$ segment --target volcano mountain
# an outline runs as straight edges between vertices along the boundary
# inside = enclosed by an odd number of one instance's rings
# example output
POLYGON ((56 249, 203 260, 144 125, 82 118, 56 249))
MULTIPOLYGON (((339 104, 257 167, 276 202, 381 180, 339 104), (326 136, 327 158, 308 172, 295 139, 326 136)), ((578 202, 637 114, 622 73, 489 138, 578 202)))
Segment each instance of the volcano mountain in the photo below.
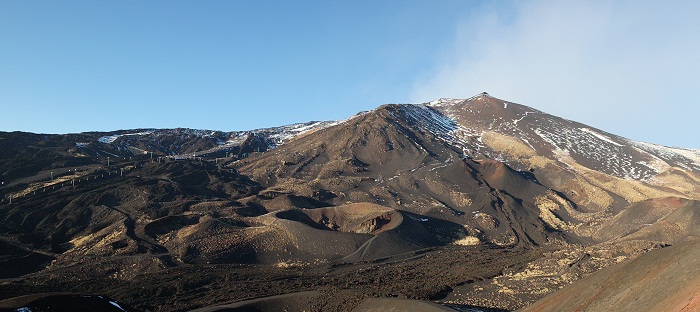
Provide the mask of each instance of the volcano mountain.
MULTIPOLYGON (((228 310, 358 311, 412 306, 405 299, 426 300, 425 309, 484 310, 512 310, 525 307, 544 297, 546 301, 531 306, 538 311, 567 309, 550 303, 561 287, 563 294, 594 291, 580 285, 579 279, 601 281, 600 269, 622 274, 655 258, 686 271, 689 267, 669 260, 678 244, 694 250, 700 234, 700 151, 634 141, 483 93, 468 99, 443 99, 421 104, 388 104, 341 121, 312 122, 274 128, 233 132, 184 129, 144 129, 59 135, 0 132, 0 264, 0 299, 59 292, 108 296, 139 310, 178 311, 199 308, 209 311, 228 310)), ((698 309, 697 296, 680 296, 668 303, 698 309)), ((620 285, 607 289, 606 298, 641 281, 623 277, 620 285)), ((572 300, 571 311, 581 303, 572 300)))

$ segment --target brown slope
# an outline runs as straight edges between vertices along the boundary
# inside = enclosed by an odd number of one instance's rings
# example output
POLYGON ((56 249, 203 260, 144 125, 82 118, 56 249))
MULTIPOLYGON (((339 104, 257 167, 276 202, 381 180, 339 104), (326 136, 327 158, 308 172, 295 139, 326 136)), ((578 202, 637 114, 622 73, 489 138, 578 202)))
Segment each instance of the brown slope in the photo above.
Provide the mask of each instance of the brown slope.
POLYGON ((700 201, 671 197, 659 199, 652 199, 633 204, 612 218, 603 222, 593 236, 595 240, 601 242, 627 240, 625 241, 638 240, 653 241, 668 244, 673 244, 685 240, 700 237, 700 201))
MULTIPOLYGON (((136 163, 120 168, 98 168, 76 173, 69 181, 46 182, 36 186, 34 190, 14 199, 13 203, 0 206, 0 240, 16 248, 5 247, 9 254, 1 259, 2 263, 10 265, 19 257, 25 256, 32 260, 34 268, 22 268, 23 272, 44 269, 47 262, 35 263, 36 253, 57 259, 52 265, 52 269, 95 258, 106 259, 118 259, 143 255, 168 256, 170 251, 150 235, 157 226, 149 226, 150 222, 161 217, 176 218, 181 215, 197 220, 208 214, 216 219, 221 212, 234 215, 239 204, 234 199, 254 194, 260 188, 258 184, 239 174, 228 169, 221 169, 210 163, 172 161, 164 163, 136 163)), ((159 231, 171 231, 186 226, 188 219, 160 223, 159 231)), ((160 261, 154 261, 153 266, 158 267, 160 261)))
MULTIPOLYGON (((341 124, 300 137, 270 152, 238 162, 236 166, 243 173, 264 184, 269 190, 313 198, 336 205, 355 202, 369 202, 462 224, 468 233, 486 241, 505 245, 521 243, 542 245, 554 241, 566 241, 574 238, 566 238, 553 226, 542 220, 542 211, 534 199, 549 194, 547 188, 537 183, 530 173, 516 171, 502 163, 487 160, 478 161, 462 158, 462 152, 446 142, 440 135, 440 131, 447 131, 454 125, 431 122, 438 113, 434 109, 402 105, 385 105, 374 111, 357 116, 341 124)), ((563 222, 571 221, 566 214, 552 214, 553 218, 563 222)))
POLYGON ((601 242, 608 241, 625 237, 653 224, 667 216, 688 202, 688 200, 670 197, 661 199, 652 199, 632 204, 624 210, 611 219, 606 221, 595 233, 593 237, 596 241, 601 242))
POLYGON ((694 240, 646 253, 633 260, 629 260, 606 268, 549 295, 524 309, 523 311, 679 311, 700 311, 700 270, 696 269, 700 266, 700 241, 694 240))
POLYGON ((669 244, 674 244, 681 241, 700 238, 700 201, 688 201, 677 209, 665 216, 661 219, 651 224, 647 224, 637 231, 624 237, 625 240, 648 240, 661 242, 669 244))

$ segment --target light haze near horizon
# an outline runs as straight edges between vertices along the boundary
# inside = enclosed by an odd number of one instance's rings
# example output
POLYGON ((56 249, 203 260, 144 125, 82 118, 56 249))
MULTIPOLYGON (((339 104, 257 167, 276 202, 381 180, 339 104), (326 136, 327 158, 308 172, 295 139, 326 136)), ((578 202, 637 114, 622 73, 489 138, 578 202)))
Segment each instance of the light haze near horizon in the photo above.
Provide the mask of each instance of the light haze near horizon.
POLYGON ((182 127, 228 131, 253 129, 316 120, 344 119, 356 113, 387 103, 425 102, 440 97, 466 98, 485 90, 495 97, 529 106, 632 139, 673 146, 700 148, 700 93, 700 2, 690 1, 435 1, 228 1, 194 2, 178 1, 133 1, 105 2, 83 1, 0 1, 0 131, 60 133, 141 128, 167 128, 182 127))

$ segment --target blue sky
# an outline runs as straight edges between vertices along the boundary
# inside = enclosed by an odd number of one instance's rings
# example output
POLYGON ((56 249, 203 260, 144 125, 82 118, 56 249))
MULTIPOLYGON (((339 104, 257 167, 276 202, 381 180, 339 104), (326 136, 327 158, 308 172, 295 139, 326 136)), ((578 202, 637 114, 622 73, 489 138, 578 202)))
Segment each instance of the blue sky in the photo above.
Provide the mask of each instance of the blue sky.
POLYGON ((267 127, 313 120, 341 119, 386 103, 422 102, 441 97, 469 97, 481 91, 631 138, 660 144, 700 148, 699 127, 700 53, 700 7, 696 2, 588 1, 307 1, 4 1, 0 2, 0 130, 57 133, 138 128, 162 128, 183 127, 229 131, 267 127))

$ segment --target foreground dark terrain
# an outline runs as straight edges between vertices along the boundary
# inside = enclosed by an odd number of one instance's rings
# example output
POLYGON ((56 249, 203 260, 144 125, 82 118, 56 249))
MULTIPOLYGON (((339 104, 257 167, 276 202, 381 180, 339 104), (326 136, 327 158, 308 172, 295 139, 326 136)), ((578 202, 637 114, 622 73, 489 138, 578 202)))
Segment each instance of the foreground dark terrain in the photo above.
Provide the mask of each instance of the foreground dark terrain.
MULTIPOLYGON (((185 129, 157 129, 60 135, 0 133, 0 299, 57 292, 107 296, 127 309, 160 311, 219 310, 363 311, 405 309, 424 303, 423 310, 513 310, 525 307, 537 311, 620 309, 636 296, 654 296, 655 302, 679 312, 700 310, 697 266, 687 264, 697 252, 700 227, 700 151, 668 147, 633 141, 523 106, 482 94, 466 100, 443 99, 421 105, 386 105, 339 122, 317 122, 243 132, 222 132, 185 129), (669 279, 684 293, 665 296, 663 291, 630 295, 625 289, 645 284, 660 285, 669 279), (630 272, 653 262, 664 263, 664 273, 639 276, 630 272), (617 272, 618 278, 607 282, 605 272, 617 272), (420 304, 400 299, 425 300, 420 304), (685 246, 681 255, 675 245, 685 246)), ((0 307, 17 308, 28 300, 0 301, 0 307)))

